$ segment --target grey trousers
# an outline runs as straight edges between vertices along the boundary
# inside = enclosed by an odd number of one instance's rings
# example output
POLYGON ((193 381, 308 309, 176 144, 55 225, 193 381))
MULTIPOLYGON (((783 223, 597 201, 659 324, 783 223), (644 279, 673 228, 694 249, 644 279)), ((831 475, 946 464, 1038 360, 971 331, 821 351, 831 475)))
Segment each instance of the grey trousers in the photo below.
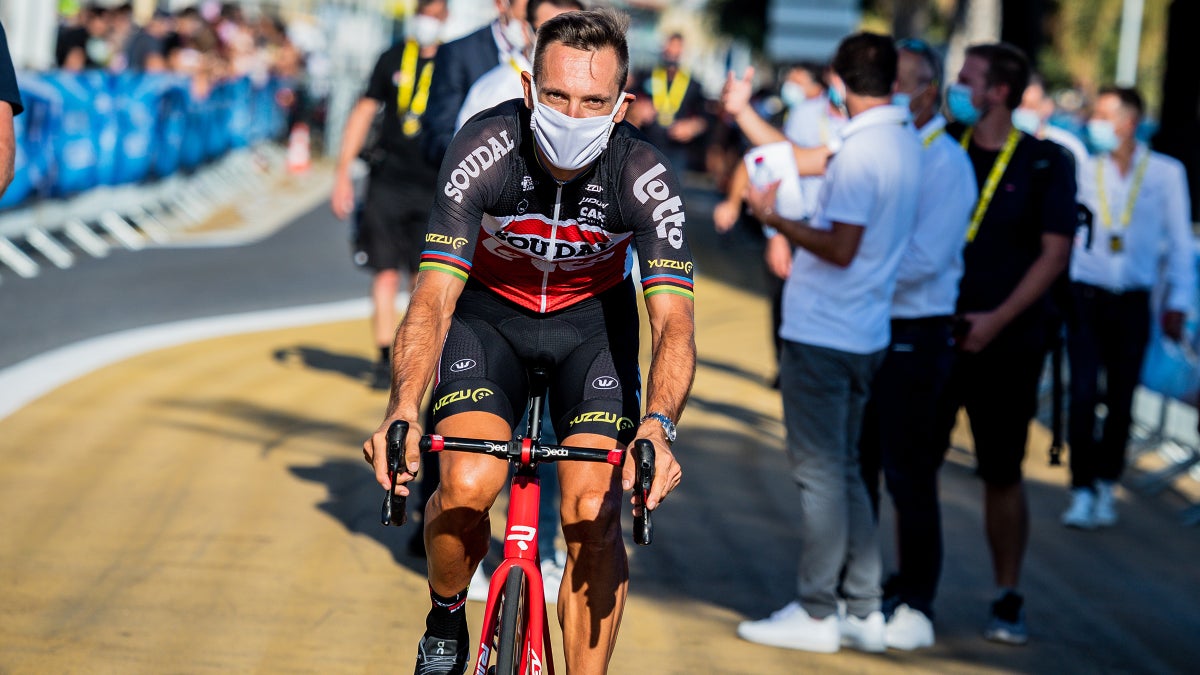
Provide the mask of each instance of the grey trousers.
POLYGON ((836 612, 838 598, 846 600, 848 613, 861 618, 880 608, 882 563, 876 525, 858 464, 858 443, 869 386, 887 351, 861 355, 784 340, 780 372, 787 443, 793 477, 800 489, 799 529, 802 542, 796 590, 800 603, 812 617, 822 619, 836 612))

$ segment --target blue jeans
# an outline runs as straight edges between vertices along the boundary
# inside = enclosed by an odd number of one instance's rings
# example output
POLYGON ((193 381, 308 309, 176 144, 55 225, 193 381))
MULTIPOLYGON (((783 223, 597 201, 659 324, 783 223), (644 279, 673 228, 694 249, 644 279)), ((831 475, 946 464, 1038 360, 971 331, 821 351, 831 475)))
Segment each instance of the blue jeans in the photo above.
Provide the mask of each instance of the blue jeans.
POLYGON ((859 468, 858 441, 871 382, 884 357, 884 349, 871 354, 856 354, 784 340, 780 373, 787 438, 787 448, 801 496, 798 517, 801 545, 796 589, 800 603, 813 618, 822 619, 835 613, 839 597, 846 601, 848 613, 861 618, 880 608, 881 559, 875 520, 859 468))

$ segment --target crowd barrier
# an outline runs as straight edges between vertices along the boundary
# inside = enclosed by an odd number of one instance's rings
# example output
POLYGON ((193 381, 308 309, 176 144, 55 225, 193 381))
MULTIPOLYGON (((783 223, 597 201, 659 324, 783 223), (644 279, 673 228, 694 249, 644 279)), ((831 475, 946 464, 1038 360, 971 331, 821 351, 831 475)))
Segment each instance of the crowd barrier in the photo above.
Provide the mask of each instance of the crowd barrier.
POLYGON ((203 98, 192 96, 189 79, 171 74, 148 73, 113 74, 91 71, 80 73, 57 72, 20 74, 19 80, 26 112, 16 118, 16 178, 0 201, 0 209, 12 208, 33 199, 69 197, 99 186, 123 185, 153 179, 162 179, 183 171, 192 171, 232 150, 282 135, 286 121, 275 95, 286 83, 274 79, 255 87, 247 77, 220 82, 203 98))
MULTIPOLYGON (((1177 479, 1187 476, 1200 482, 1200 446, 1194 440, 1200 432, 1193 425, 1183 423, 1183 408, 1197 409, 1200 399, 1200 307, 1193 307, 1188 314, 1183 343, 1176 343, 1164 337, 1159 321, 1154 321, 1141 375, 1141 382, 1145 391, 1157 398, 1157 414, 1151 411, 1153 407, 1143 402, 1140 413, 1135 407, 1135 434, 1131 448, 1132 455, 1155 451, 1164 467, 1141 476, 1131 485, 1144 494, 1156 494, 1170 487, 1177 479)), ((1200 524, 1200 503, 1184 510, 1181 516, 1184 523, 1190 525, 1200 524)), ((1161 285, 1154 290, 1152 303, 1159 308, 1166 293, 1165 286, 1161 285)), ((1198 280, 1200 278, 1200 243, 1196 252, 1198 280)))
POLYGON ((218 82, 205 97, 194 96, 189 78, 165 73, 111 73, 93 72, 20 73, 18 79, 26 112, 14 118, 16 149, 14 179, 0 201, 0 261, 24 278, 37 275, 39 265, 28 253, 35 252, 58 267, 70 266, 74 256, 66 242, 91 255, 104 255, 111 240, 130 248, 143 246, 146 239, 164 239, 166 233, 159 217, 168 211, 193 221, 204 217, 221 197, 254 177, 254 160, 248 149, 285 136, 286 110, 276 102, 280 91, 292 84, 275 78, 258 86, 246 77, 218 82))

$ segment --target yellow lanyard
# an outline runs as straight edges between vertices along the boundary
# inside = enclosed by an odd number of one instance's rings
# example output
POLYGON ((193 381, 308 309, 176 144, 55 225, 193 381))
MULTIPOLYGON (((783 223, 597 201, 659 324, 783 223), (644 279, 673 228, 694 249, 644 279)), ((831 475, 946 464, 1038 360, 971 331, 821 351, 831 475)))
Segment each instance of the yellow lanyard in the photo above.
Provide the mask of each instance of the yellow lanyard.
MULTIPOLYGON (((1018 129, 1012 128, 1000 153, 990 171, 982 190, 967 233, 966 239, 968 243, 972 242, 976 235, 993 197, 999 182, 1005 171, 1020 139, 1021 133, 1018 129)), ((966 130, 960 142, 964 149, 968 149, 973 132, 973 127, 966 130)))
POLYGON ((432 60, 427 61, 422 69, 418 80, 416 72, 420 48, 416 40, 409 40, 406 44, 402 59, 397 99, 398 113, 404 118, 403 131, 407 136, 414 136, 420 129, 419 118, 426 109, 432 76, 433 66, 432 60))
MULTIPOLYGON (((1150 153, 1146 152, 1138 164, 1130 191, 1127 197, 1120 223, 1120 229, 1126 229, 1131 221, 1133 211, 1146 171, 1150 153)), ((1105 159, 1101 157, 1097 162, 1096 177, 1100 215, 1105 229, 1112 229, 1112 217, 1106 194, 1105 184, 1103 174, 1105 159)))
POLYGON ((508 59, 508 63, 510 66, 519 76, 524 70, 521 65, 519 65, 515 58, 509 55, 508 59))
POLYGON ((680 109, 690 81, 688 73, 682 70, 677 70, 675 77, 668 88, 665 68, 659 67, 653 70, 651 80, 652 98, 653 104, 657 112, 659 125, 665 127, 671 125, 680 109))
POLYGON ((936 139, 944 133, 945 133, 945 127, 941 127, 933 132, 926 138, 923 141, 923 148, 928 149, 936 139))

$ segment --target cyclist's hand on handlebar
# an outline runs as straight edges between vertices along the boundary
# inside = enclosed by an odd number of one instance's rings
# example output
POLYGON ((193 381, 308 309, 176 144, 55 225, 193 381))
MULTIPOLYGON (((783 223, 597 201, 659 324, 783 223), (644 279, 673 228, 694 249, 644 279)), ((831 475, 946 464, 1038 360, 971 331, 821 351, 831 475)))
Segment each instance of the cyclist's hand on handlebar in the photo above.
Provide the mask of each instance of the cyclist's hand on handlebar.
MULTIPOLYGON (((364 460, 372 465, 377 482, 387 491, 392 487, 388 474, 387 455, 387 430, 398 417, 388 417, 363 445, 364 460)), ((405 439, 405 463, 408 470, 397 474, 397 495, 408 497, 409 492, 405 484, 413 480, 417 473, 420 463, 420 453, 418 443, 423 431, 419 423, 409 420, 409 430, 405 439)))
MULTIPOLYGON (((652 422, 641 429, 629 448, 633 449, 633 443, 642 438, 650 440, 655 448, 655 475, 646 505, 651 511, 655 510, 671 491, 679 485, 682 475, 682 471, 671 450, 670 445, 666 440, 658 423, 652 422)), ((628 451, 622 473, 622 488, 627 491, 634 487, 636 466, 632 458, 633 453, 628 451)), ((630 499, 636 505, 636 496, 630 499)))

